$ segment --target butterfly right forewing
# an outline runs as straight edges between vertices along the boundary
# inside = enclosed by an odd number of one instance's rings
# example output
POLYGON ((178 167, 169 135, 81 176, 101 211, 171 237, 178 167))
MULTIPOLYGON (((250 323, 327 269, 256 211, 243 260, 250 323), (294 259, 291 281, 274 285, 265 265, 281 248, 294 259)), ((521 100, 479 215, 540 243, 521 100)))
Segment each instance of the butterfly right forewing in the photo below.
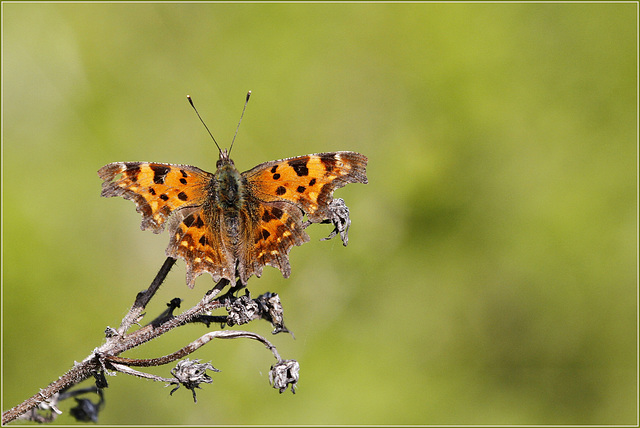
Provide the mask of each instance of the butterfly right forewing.
POLYGON ((105 165, 97 173, 104 181, 102 185, 102 197, 110 197, 121 196, 136 203, 138 212, 143 215, 141 229, 150 229, 157 233, 161 232, 168 217, 176 210, 182 207, 202 205, 206 199, 207 195, 206 188, 213 175, 193 166, 142 162, 118 162, 105 165))

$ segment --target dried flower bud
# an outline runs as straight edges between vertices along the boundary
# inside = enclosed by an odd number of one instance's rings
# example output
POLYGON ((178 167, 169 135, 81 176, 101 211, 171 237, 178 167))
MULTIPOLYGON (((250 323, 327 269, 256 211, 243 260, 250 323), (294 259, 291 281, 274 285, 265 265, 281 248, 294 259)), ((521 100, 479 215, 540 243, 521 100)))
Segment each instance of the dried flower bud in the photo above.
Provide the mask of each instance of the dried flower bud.
POLYGON ((348 230, 351 223, 349 215, 349 210, 342 198, 338 198, 332 200, 329 204, 329 216, 328 220, 334 225, 334 229, 328 237, 321 239, 323 240, 327 240, 331 239, 339 233, 344 246, 347 246, 348 242, 348 230))
POLYGON ((97 423, 98 418, 98 414, 100 410, 100 403, 93 403, 90 399, 85 399, 75 398, 78 405, 70 409, 70 413, 77 421, 82 422, 90 422, 97 423))
POLYGON ((291 385, 291 390, 295 395, 295 390, 299 377, 299 363, 295 360, 285 360, 279 362, 272 366, 269 374, 270 384, 282 394, 287 389, 288 385, 291 385))
POLYGON ((108 387, 108 383, 105 375, 105 371, 100 370, 102 371, 96 371, 92 372, 92 374, 95 380, 95 386, 99 389, 107 388, 108 387))
POLYGON ((273 335, 281 332, 288 332, 292 334, 286 327, 284 324, 284 319, 283 308, 277 293, 268 292, 255 299, 259 304, 262 318, 270 322, 274 328, 273 335))
POLYGON ((105 400, 103 390, 92 385, 92 387, 78 389, 68 390, 60 395, 60 400, 65 400, 73 397, 76 401, 76 406, 70 409, 70 415, 80 422, 92 422, 97 423, 99 413, 104 406, 105 400), (93 393, 97 394, 99 398, 98 402, 94 402, 86 398, 77 398, 78 395, 86 394, 88 393, 93 393))
POLYGON ((178 362, 175 368, 171 370, 171 374, 179 381, 170 383, 177 386, 170 392, 170 396, 182 385, 186 388, 192 391, 194 402, 197 402, 195 388, 200 388, 200 383, 212 383, 212 379, 206 372, 208 369, 219 373, 219 370, 212 366, 210 362, 201 364, 199 359, 192 360, 186 359, 178 362))
POLYGON ((247 294, 231 300, 228 300, 226 304, 226 308, 228 312, 227 323, 230 326, 246 324, 256 318, 259 308, 258 303, 251 299, 249 295, 247 294))

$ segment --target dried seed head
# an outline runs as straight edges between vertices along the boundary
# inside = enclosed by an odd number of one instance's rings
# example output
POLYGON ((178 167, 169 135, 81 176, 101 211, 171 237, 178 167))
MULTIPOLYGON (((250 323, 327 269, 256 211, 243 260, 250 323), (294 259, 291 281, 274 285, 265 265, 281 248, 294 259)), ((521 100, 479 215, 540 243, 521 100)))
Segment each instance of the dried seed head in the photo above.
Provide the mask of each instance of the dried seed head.
POLYGON ((255 299, 259 304, 262 318, 270 322, 274 328, 271 334, 275 334, 283 332, 288 332, 292 334, 286 327, 284 324, 284 318, 283 307, 277 293, 268 292, 255 299))
POLYGON ((246 324, 256 318, 259 308, 258 303, 251 299, 249 295, 247 294, 231 300, 228 300, 226 304, 226 308, 228 312, 227 323, 230 326, 246 324))
POLYGON ((212 383, 212 379, 206 372, 207 370, 211 370, 215 372, 219 372, 219 370, 212 366, 210 362, 201 364, 199 359, 191 360, 187 359, 179 361, 174 369, 171 369, 171 374, 179 381, 170 383, 177 386, 170 393, 171 396, 181 385, 192 391, 194 402, 197 402, 195 388, 200 388, 200 383, 212 383))
POLYGON ((288 385, 291 385, 291 390, 295 395, 295 390, 299 377, 299 363, 295 360, 285 360, 279 362, 272 366, 269 374, 270 384, 282 394, 287 389, 288 385))

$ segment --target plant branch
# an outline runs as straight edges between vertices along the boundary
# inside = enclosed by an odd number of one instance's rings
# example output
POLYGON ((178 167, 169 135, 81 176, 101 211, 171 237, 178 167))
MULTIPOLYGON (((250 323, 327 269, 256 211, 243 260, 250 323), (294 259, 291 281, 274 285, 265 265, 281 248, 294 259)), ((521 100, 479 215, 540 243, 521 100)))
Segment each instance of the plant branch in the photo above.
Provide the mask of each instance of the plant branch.
POLYGON ((106 357, 105 361, 122 365, 130 366, 147 367, 164 365, 182 358, 192 353, 213 339, 224 339, 247 338, 256 340, 264 344, 274 355, 277 360, 281 362, 281 358, 277 351, 276 347, 266 339, 259 335, 248 331, 240 331, 230 330, 228 331, 215 331, 207 333, 183 348, 171 354, 162 357, 151 359, 133 359, 118 357, 106 357))
MULTIPOLYGON (((183 385, 194 393, 200 383, 210 383, 211 379, 206 374, 206 369, 217 371, 212 365, 186 361, 178 362, 180 369, 173 369, 172 373, 177 380, 157 376, 133 370, 131 366, 156 366, 166 364, 187 356, 213 339, 249 338, 263 343, 272 353, 278 362, 271 367, 270 380, 273 386, 283 392, 290 385, 293 393, 298 379, 299 364, 294 360, 282 360, 275 346, 262 336, 248 331, 214 331, 206 334, 177 351, 162 357, 153 359, 133 359, 123 358, 118 355, 156 338, 175 328, 194 322, 209 322, 220 320, 231 326, 262 318, 270 322, 276 328, 272 333, 288 332, 283 322, 282 307, 276 293, 266 293, 253 301, 248 293, 240 298, 232 297, 242 286, 231 287, 225 295, 219 295, 230 282, 224 278, 205 294, 198 304, 176 316, 172 313, 179 307, 180 299, 173 299, 168 309, 150 323, 130 333, 129 329, 142 320, 146 306, 156 293, 177 260, 168 256, 147 290, 138 293, 133 304, 122 320, 117 330, 109 327, 105 330, 106 340, 81 362, 77 363, 67 372, 36 394, 2 414, 2 426, 30 412, 29 420, 47 422, 54 418, 38 417, 37 409, 54 408, 62 392, 79 383, 92 377, 96 379, 96 389, 106 388, 107 384, 104 374, 111 370, 147 379, 183 385), (211 316, 209 312, 224 307, 231 312, 225 316, 211 316)), ((336 229, 332 235, 340 233, 345 245, 348 224, 339 214, 330 219, 336 229)))
POLYGON ((57 380, 53 382, 25 401, 2 414, 2 426, 12 421, 42 403, 49 401, 53 395, 63 390, 81 382, 91 377, 93 372, 97 371, 101 367, 95 358, 89 358, 81 363, 76 364, 73 368, 63 375, 57 380))
POLYGON ((161 268, 149 287, 149 288, 142 292, 138 293, 131 309, 123 319, 120 326, 116 332, 120 335, 124 335, 132 325, 139 320, 143 311, 150 300, 155 294, 177 260, 175 258, 167 257, 161 268))
POLYGON ((212 289, 208 291, 197 305, 177 316, 168 319, 157 327, 150 324, 129 334, 125 333, 132 325, 141 319, 143 310, 159 288, 177 259, 167 258, 148 289, 138 294, 132 307, 124 317, 117 332, 113 333, 113 329, 107 329, 109 333, 104 344, 95 350, 80 363, 76 363, 72 369, 25 401, 2 414, 2 424, 4 425, 14 420, 23 414, 50 400, 57 393, 94 376, 104 371, 107 358, 116 356, 162 335, 172 329, 188 323, 193 319, 215 309, 225 305, 213 300, 229 282, 223 279, 212 289))
POLYGON ((142 372, 132 369, 126 365, 118 364, 112 362, 111 365, 115 370, 122 373, 127 374, 146 379, 163 382, 170 383, 175 381, 175 379, 169 378, 165 378, 151 374, 146 373, 142 372))

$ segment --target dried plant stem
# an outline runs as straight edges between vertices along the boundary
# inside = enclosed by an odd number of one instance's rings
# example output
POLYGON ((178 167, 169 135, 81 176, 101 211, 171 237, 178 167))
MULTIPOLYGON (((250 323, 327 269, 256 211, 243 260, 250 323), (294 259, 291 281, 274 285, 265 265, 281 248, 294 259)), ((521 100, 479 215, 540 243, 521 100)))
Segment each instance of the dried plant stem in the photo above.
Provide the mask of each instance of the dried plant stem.
POLYGON ((162 378, 162 377, 134 370, 127 366, 126 365, 111 363, 111 366, 116 370, 123 373, 135 376, 146 379, 170 383, 176 380, 172 378, 162 378))
POLYGON ((106 360, 111 363, 116 363, 120 365, 146 367, 164 365, 182 358, 190 354, 213 339, 224 339, 247 338, 256 340, 264 344, 274 355, 277 360, 281 362, 281 358, 275 346, 261 336, 251 332, 230 330, 232 331, 215 331, 207 333, 183 348, 171 354, 162 357, 151 359, 133 359, 118 357, 107 357, 106 360))
POLYGON ((107 338, 104 344, 96 349, 81 362, 75 364, 73 368, 33 396, 2 414, 2 425, 7 424, 40 404, 49 400, 56 394, 93 376, 104 371, 111 358, 158 337, 175 328, 188 323, 199 316, 223 306, 219 301, 213 300, 228 283, 223 280, 212 289, 208 291, 198 304, 177 316, 169 318, 158 326, 154 326, 150 324, 128 334, 125 333, 131 326, 140 319, 142 312, 165 278, 176 260, 172 258, 167 259, 148 289, 138 294, 133 305, 122 321, 120 327, 116 333, 107 338))
POLYGON ((155 294, 177 260, 168 256, 160 270, 150 285, 148 289, 138 294, 131 309, 123 319, 117 333, 123 336, 128 330, 138 319, 141 316, 142 312, 150 300, 155 294))
POLYGON ((42 402, 46 402, 55 394, 69 387, 79 383, 91 377, 96 368, 95 363, 89 362, 84 362, 76 365, 70 370, 58 379, 36 394, 23 402, 2 414, 2 425, 9 423, 28 411, 35 407, 42 402))

